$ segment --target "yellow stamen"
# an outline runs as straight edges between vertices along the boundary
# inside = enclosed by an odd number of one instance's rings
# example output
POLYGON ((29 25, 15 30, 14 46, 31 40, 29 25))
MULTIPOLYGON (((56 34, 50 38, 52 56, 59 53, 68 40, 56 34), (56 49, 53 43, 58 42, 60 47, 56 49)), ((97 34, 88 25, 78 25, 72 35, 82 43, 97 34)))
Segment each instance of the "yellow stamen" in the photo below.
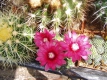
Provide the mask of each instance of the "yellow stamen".
POLYGON ((4 42, 11 38, 12 36, 12 30, 14 30, 10 27, 9 27, 4 26, 0 28, 0 40, 4 42))

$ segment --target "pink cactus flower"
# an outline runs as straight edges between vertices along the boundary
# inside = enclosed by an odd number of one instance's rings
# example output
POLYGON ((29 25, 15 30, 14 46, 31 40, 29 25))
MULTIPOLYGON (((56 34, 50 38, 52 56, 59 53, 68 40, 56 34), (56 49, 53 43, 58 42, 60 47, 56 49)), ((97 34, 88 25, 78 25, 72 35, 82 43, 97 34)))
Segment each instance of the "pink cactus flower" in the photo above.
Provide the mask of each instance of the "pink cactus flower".
POLYGON ((45 29, 44 32, 36 32, 34 38, 34 43, 37 44, 35 45, 39 47, 40 46, 46 43, 46 42, 50 42, 54 40, 52 39, 56 36, 55 35, 52 31, 49 31, 45 29))
POLYGON ((74 32, 70 33, 72 32, 67 32, 69 33, 65 34, 64 41, 61 41, 60 44, 64 49, 65 47, 66 53, 65 54, 67 58, 71 58, 73 62, 76 62, 77 60, 81 60, 81 58, 85 60, 87 60, 88 59, 88 55, 92 53, 89 51, 89 49, 91 46, 91 44, 89 44, 89 41, 87 36, 80 34, 82 35, 78 35, 74 32))
POLYGON ((36 60, 40 62, 41 66, 45 66, 45 69, 46 71, 50 69, 54 70, 59 67, 66 63, 64 59, 65 57, 64 58, 64 53, 62 53, 62 51, 58 44, 55 42, 48 42, 44 45, 40 46, 38 51, 37 52, 37 56, 36 60))

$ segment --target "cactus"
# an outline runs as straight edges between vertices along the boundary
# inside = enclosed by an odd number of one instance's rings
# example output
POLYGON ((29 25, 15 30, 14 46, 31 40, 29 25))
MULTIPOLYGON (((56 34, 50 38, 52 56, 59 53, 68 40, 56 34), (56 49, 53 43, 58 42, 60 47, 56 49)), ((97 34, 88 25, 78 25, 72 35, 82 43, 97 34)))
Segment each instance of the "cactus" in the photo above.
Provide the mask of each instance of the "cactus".
POLYGON ((79 26, 81 25, 81 21, 84 21, 85 20, 86 12, 87 10, 88 12, 89 7, 93 5, 92 0, 80 0, 82 1, 78 0, 63 0, 62 4, 63 2, 63 8, 64 10, 62 11, 65 11, 64 15, 65 13, 64 19, 65 17, 64 23, 65 21, 65 27, 69 29, 72 28, 76 30, 79 30, 79 26))
POLYGON ((107 25, 107 1, 105 0, 97 0, 95 3, 96 9, 97 11, 92 15, 96 15, 96 17, 93 21, 93 23, 96 19, 100 18, 104 23, 104 27, 106 27, 107 25))
POLYGON ((67 30, 69 29, 70 31, 73 27, 73 29, 78 30, 80 29, 81 21, 84 21, 85 19, 86 12, 88 9, 92 4, 92 2, 91 4, 92 0, 80 0, 82 1, 78 0, 53 0, 51 1, 47 0, 50 2, 47 4, 48 3, 43 1, 42 3, 44 3, 38 8, 36 8, 34 12, 31 13, 36 15, 36 16, 33 22, 37 21, 36 22, 39 28, 46 28, 55 30, 56 32, 60 32, 63 30, 61 29, 67 30), (52 6, 51 3, 55 1, 59 1, 58 2, 60 5, 52 3, 54 4, 52 6), (56 9, 55 7, 56 5, 56 9))
POLYGON ((102 60, 104 63, 103 64, 105 64, 106 66, 107 62, 106 59, 107 61, 107 41, 103 41, 105 40, 100 36, 96 36, 90 40, 90 42, 92 45, 91 49, 90 49, 92 53, 89 57, 89 59, 85 62, 87 62, 89 66, 91 63, 94 67, 102 65, 102 64, 102 60))
POLYGON ((9 64, 12 65, 12 63, 18 64, 19 63, 29 62, 34 56, 33 56, 35 52, 34 45, 32 39, 33 41, 33 33, 34 29, 33 28, 26 25, 22 19, 21 15, 16 14, 11 12, 10 10, 9 12, 4 14, 5 13, 0 12, 0 60, 4 62, 9 64))

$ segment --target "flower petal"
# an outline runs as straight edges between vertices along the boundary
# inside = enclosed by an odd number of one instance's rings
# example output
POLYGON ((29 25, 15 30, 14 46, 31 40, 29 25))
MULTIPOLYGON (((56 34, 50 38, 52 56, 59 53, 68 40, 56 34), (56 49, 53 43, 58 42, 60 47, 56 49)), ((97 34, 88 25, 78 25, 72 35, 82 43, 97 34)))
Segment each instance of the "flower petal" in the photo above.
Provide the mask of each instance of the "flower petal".
POLYGON ((49 69, 49 65, 47 63, 45 66, 45 71, 48 71, 49 69))
MULTIPOLYGON (((88 37, 82 34, 78 35, 73 31, 72 32, 72 36, 70 32, 67 32, 69 33, 65 35, 65 39, 64 40, 66 41, 64 41, 66 44, 61 43, 61 45, 65 47, 66 51, 65 56, 68 58, 72 58, 73 63, 74 62, 78 60, 81 60, 81 58, 87 59, 87 58, 90 53, 90 51, 88 50, 91 46, 91 44, 89 44, 89 42, 88 37), (77 49, 73 49, 72 48, 73 43, 74 44, 78 44, 77 49)), ((75 48, 75 46, 73 47, 75 48)))
POLYGON ((85 60, 89 59, 88 58, 88 56, 80 56, 85 60))

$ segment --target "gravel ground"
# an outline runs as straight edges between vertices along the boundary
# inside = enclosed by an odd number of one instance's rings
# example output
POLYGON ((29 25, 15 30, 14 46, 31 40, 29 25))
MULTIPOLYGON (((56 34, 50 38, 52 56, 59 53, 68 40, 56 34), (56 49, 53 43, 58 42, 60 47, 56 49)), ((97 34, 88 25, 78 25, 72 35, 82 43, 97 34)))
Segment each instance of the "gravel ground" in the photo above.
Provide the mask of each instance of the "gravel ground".
POLYGON ((65 76, 61 76, 59 75, 46 72, 33 69, 19 66, 17 68, 13 69, 0 69, 0 80, 69 80, 71 79, 67 79, 69 78, 65 76))

